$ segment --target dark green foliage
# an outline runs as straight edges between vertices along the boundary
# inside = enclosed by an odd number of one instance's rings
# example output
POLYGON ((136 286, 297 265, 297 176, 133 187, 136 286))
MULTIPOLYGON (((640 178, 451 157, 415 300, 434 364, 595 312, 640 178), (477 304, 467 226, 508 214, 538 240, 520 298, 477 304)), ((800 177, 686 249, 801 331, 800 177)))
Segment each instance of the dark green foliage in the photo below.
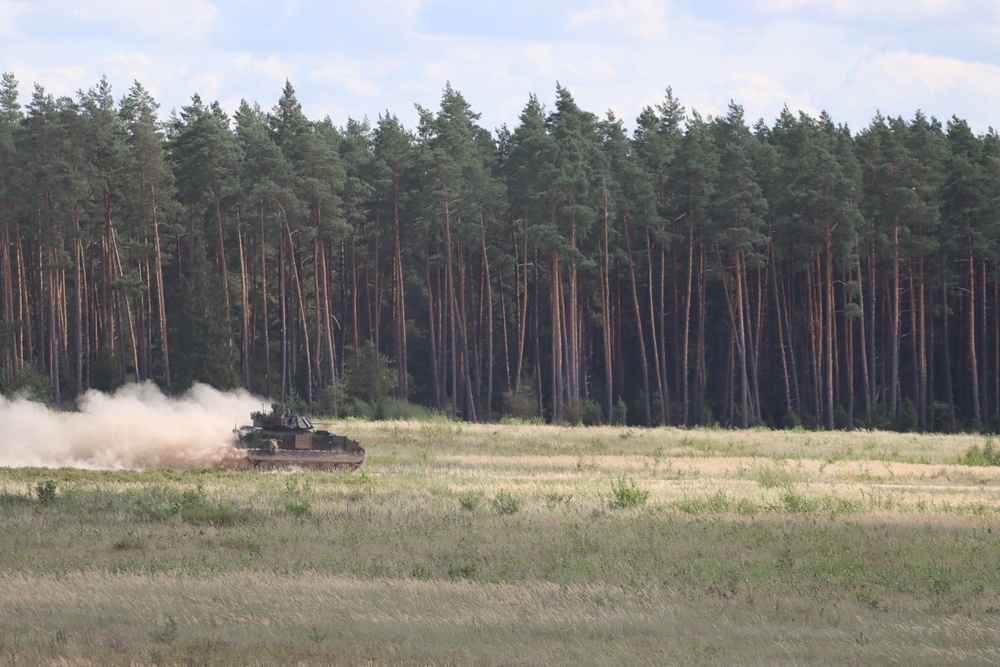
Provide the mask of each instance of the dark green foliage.
POLYGON ((52 504, 56 500, 57 494, 57 483, 53 480, 44 480, 46 481, 36 483, 36 494, 39 504, 46 505, 52 504))
POLYGON ((386 356, 377 352, 371 342, 365 341, 353 365, 348 364, 344 372, 345 393, 348 397, 370 404, 377 404, 384 398, 393 394, 397 385, 398 377, 386 356))
POLYGON ((495 513, 502 516, 512 515, 518 513, 521 508, 521 500, 507 491, 500 491, 489 501, 495 513))
POLYGON ((226 389, 236 386, 238 379, 233 349, 229 345, 229 324, 220 314, 225 311, 224 298, 219 281, 212 276, 204 246, 200 239, 196 238, 191 248, 182 282, 174 297, 174 316, 170 323, 170 337, 173 346, 185 353, 177 355, 174 365, 174 385, 179 390, 185 390, 198 381, 217 388, 226 389))
POLYGON ((172 643, 177 639, 178 633, 178 623, 172 615, 168 616, 162 627, 153 632, 153 637, 156 642, 163 643, 172 643))
POLYGON ((612 482, 612 495, 608 502, 609 509, 627 509, 639 507, 646 504, 650 493, 648 490, 639 488, 634 479, 623 475, 612 482))
POLYGON ((484 494, 480 491, 478 492, 466 492, 459 494, 458 499, 460 508, 465 511, 472 512, 476 511, 480 505, 484 494))
POLYGON ((49 405, 53 404, 53 384, 51 378, 40 368, 32 363, 21 367, 18 372, 16 381, 12 382, 5 388, 4 393, 8 395, 20 394, 32 400, 49 405))
POLYGON ((996 350, 1000 184, 1000 138, 993 130, 978 134, 962 119, 877 117, 856 135, 829 117, 783 111, 773 123, 749 126, 738 103, 711 120, 685 109, 669 88, 662 103, 642 109, 630 137, 625 121, 581 109, 568 89, 557 84, 551 110, 531 94, 515 127, 489 132, 463 94, 446 84, 438 110, 420 109, 417 127, 408 131, 390 111, 370 120, 309 120, 288 81, 269 112, 244 100, 233 118, 198 95, 163 123, 155 99, 137 82, 117 104, 107 79, 69 99, 36 87, 21 108, 16 78, 6 72, 0 85, 0 379, 5 394, 23 390, 56 407, 90 388, 110 391, 129 381, 153 381, 173 393, 200 381, 221 388, 243 387, 315 413, 389 419, 427 409, 466 420, 536 419, 575 424, 750 425, 768 423, 825 428, 877 427, 916 431, 993 428, 1000 413, 996 350))
POLYGON ((530 387, 526 387, 516 394, 511 390, 506 390, 501 397, 503 414, 514 419, 529 420, 537 418, 538 414, 537 399, 530 387))
POLYGON ((983 446, 974 445, 965 452, 960 459, 960 464, 971 466, 996 466, 1000 465, 1000 448, 996 448, 995 438, 991 437, 987 437, 983 446))

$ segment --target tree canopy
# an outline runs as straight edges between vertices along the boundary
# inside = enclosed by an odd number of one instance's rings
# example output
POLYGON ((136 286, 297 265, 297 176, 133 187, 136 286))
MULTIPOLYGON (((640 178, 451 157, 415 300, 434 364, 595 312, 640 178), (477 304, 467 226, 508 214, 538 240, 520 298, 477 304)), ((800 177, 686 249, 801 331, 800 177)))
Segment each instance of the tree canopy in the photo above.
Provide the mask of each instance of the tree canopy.
POLYGON ((156 101, 138 82, 116 103, 107 79, 73 97, 54 97, 37 85, 22 108, 16 78, 6 72, 0 83, 0 390, 27 390, 60 407, 92 387, 107 390, 131 381, 151 381, 173 392, 199 382, 248 390, 322 414, 384 414, 385 401, 416 404, 473 422, 515 417, 559 422, 850 428, 858 426, 910 430, 1000 430, 1000 137, 992 130, 978 135, 961 119, 882 117, 855 134, 829 117, 784 111, 771 123, 749 124, 736 101, 718 118, 686 110, 668 88, 661 103, 641 110, 632 131, 610 112, 600 116, 580 108, 569 90, 557 84, 551 111, 530 94, 515 127, 488 130, 463 94, 446 84, 438 109, 418 109, 418 127, 406 128, 389 110, 376 119, 308 119, 288 82, 269 112, 244 100, 233 117, 199 97, 161 121, 156 101))

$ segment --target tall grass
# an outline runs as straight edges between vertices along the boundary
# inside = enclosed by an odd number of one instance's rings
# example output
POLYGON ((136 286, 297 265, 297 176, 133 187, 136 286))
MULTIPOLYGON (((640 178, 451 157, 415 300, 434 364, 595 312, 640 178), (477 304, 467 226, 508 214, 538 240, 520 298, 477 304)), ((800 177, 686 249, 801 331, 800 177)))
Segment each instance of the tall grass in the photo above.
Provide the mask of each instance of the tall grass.
POLYGON ((987 663, 997 660, 1000 533, 996 528, 1000 471, 954 464, 975 439, 939 444, 939 440, 883 443, 872 433, 825 442, 817 435, 793 457, 787 444, 729 432, 476 426, 450 423, 356 422, 331 429, 356 428, 370 456, 364 469, 354 473, 0 469, 0 610, 0 664, 38 664, 578 664, 987 663), (933 464, 903 460, 917 450, 933 464), (898 458, 872 455, 897 447, 898 458))

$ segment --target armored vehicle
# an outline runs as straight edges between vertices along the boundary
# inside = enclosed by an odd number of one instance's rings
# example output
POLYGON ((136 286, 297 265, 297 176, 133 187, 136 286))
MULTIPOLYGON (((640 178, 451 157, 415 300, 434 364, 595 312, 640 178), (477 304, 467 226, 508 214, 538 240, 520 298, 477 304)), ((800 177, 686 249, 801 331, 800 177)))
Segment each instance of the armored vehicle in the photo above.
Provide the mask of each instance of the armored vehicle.
POLYGON ((361 466, 365 458, 365 450, 355 441, 344 436, 332 434, 324 430, 315 430, 311 421, 278 404, 273 404, 270 412, 260 411, 251 413, 253 424, 240 427, 234 430, 237 449, 246 450, 248 460, 254 467, 262 469, 305 468, 321 470, 354 470, 361 466))

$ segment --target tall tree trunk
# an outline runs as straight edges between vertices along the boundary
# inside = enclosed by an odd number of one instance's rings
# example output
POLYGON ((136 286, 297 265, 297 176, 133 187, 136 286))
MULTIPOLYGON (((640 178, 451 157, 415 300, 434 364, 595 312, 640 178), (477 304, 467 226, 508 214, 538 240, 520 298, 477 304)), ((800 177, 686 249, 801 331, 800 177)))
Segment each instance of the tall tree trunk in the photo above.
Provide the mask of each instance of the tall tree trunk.
POLYGON ((971 237, 968 241, 969 287, 968 327, 969 326, 968 338, 970 371, 972 386, 973 418, 974 429, 981 432, 983 424, 980 400, 979 371, 977 357, 976 332, 977 325, 975 312, 977 304, 976 293, 976 270, 971 237))
POLYGON ((824 321, 825 373, 826 379, 825 384, 826 396, 825 401, 827 429, 832 431, 835 427, 834 418, 834 385, 836 380, 835 376, 834 349, 836 343, 837 333, 835 328, 834 307, 832 228, 828 212, 825 218, 825 285, 824 294, 825 308, 824 321))
POLYGON ((401 225, 399 207, 399 193, 394 180, 393 197, 393 291, 394 348, 397 370, 397 386, 396 397, 404 400, 409 396, 408 378, 407 339, 407 328, 405 302, 405 285, 403 277, 404 270, 401 252, 401 225))
POLYGON ((297 299, 297 305, 300 317, 302 329, 302 342, 305 354, 305 366, 307 374, 307 403, 311 412, 313 401, 313 380, 312 357, 309 339, 309 332, 302 285, 295 256, 293 239, 287 217, 284 217, 284 224, 289 250, 289 262, 291 269, 293 286, 297 299))
POLYGON ((706 276, 707 270, 706 251, 705 246, 700 246, 698 256, 698 320, 696 352, 696 373, 695 392, 696 424, 706 424, 706 414, 705 397, 707 381, 706 342, 705 338, 707 310, 705 296, 706 276))
POLYGON ((949 410, 949 430, 952 434, 957 430, 953 391, 953 382, 951 366, 951 345, 949 333, 948 292, 946 277, 946 258, 942 256, 942 342, 944 357, 944 363, 946 398, 949 410))
POLYGON ((485 284, 487 318, 486 319, 486 365, 487 383, 485 400, 480 412, 481 419, 490 422, 493 398, 493 366, 494 336, 493 315, 494 307, 490 263, 486 244, 485 223, 481 205, 479 211, 479 216, 481 236, 481 247, 485 284))
POLYGON ((650 388, 647 357, 644 331, 639 301, 637 284, 634 267, 633 255, 627 216, 623 214, 622 218, 624 234, 626 244, 630 283, 632 294, 633 310, 638 338, 642 376, 644 421, 644 425, 648 427, 651 425, 651 413, 650 388))
POLYGON ((605 406, 606 422, 610 425, 613 421, 613 392, 614 388, 613 375, 611 302, 610 286, 609 211, 608 193, 605 182, 604 192, 603 223, 603 243, 599 244, 600 254, 598 265, 600 276, 603 355, 605 379, 605 406))
POLYGON ((268 293, 267 282, 266 247, 265 241, 266 237, 264 219, 264 197, 260 196, 258 202, 260 261, 261 287, 261 313, 264 347, 264 374, 266 395, 271 398, 273 394, 271 375, 271 363, 269 333, 268 293))
POLYGON ((562 422, 564 418, 564 399, 563 354, 563 319, 561 277, 561 271, 556 249, 552 248, 550 262, 550 297, 551 319, 552 394, 553 412, 552 419, 554 423, 562 422))
POLYGON ((237 213, 237 233, 238 251, 240 266, 241 294, 241 309, 242 339, 241 350, 243 385, 248 391, 253 392, 251 365, 251 361, 253 352, 251 344, 249 294, 247 268, 244 251, 243 238, 239 213, 237 213))
POLYGON ((688 216, 688 258, 684 305, 682 346, 683 408, 683 418, 682 423, 685 427, 690 425, 690 394, 691 380, 689 376, 690 328, 692 293, 692 289, 694 269, 694 222, 693 207, 689 207, 688 216))
MULTIPOLYGON (((172 385, 167 326, 167 321, 163 280, 162 254, 159 231, 158 208, 155 186, 151 180, 149 184, 152 210, 152 226, 154 245, 154 254, 156 274, 156 294, 162 358, 164 369, 164 378, 168 392, 172 390, 172 385)), ((106 212, 108 229, 111 229, 110 210, 110 198, 106 191, 106 212)))
MULTIPOLYGON (((521 280, 519 281, 521 285, 518 289, 519 328, 518 332, 517 351, 514 367, 514 395, 518 394, 520 389, 521 377, 523 370, 523 362, 525 351, 525 342, 528 328, 527 324, 528 320, 529 289, 528 236, 527 232, 528 224, 525 219, 525 228, 523 236, 523 264, 518 264, 517 270, 521 280)), ((516 250, 517 245, 515 237, 513 244, 516 250)), ((535 262, 537 262, 537 250, 535 256, 535 262)), ((534 267, 537 272, 537 263, 534 267)), ((536 366, 538 365, 536 356, 536 366)))
POLYGON ((219 259, 225 306, 224 318, 226 323, 227 333, 227 343, 230 348, 233 346, 232 329, 230 325, 231 317, 227 263, 225 251, 223 223, 222 221, 220 196, 217 176, 213 173, 212 180, 212 190, 214 202, 215 216, 217 224, 217 236, 219 247, 219 259))
POLYGON ((893 220, 893 271, 890 322, 890 333, 891 337, 890 346, 889 403, 889 413, 895 417, 899 417, 899 368, 900 346, 900 302, 901 290, 899 270, 899 222, 898 217, 893 220))
MULTIPOLYGON (((646 246, 649 277, 648 284, 648 301, 651 329, 651 340, 653 349, 654 365, 657 371, 656 375, 660 410, 660 425, 668 425, 668 400, 666 379, 661 371, 661 353, 657 333, 657 310, 654 303, 653 277, 654 267, 651 236, 647 228, 646 233, 646 246)), ((662 313, 664 303, 661 302, 659 311, 662 313)), ((664 348, 663 353, 665 358, 666 351, 664 348)), ((661 295, 663 284, 661 280, 661 295)))

